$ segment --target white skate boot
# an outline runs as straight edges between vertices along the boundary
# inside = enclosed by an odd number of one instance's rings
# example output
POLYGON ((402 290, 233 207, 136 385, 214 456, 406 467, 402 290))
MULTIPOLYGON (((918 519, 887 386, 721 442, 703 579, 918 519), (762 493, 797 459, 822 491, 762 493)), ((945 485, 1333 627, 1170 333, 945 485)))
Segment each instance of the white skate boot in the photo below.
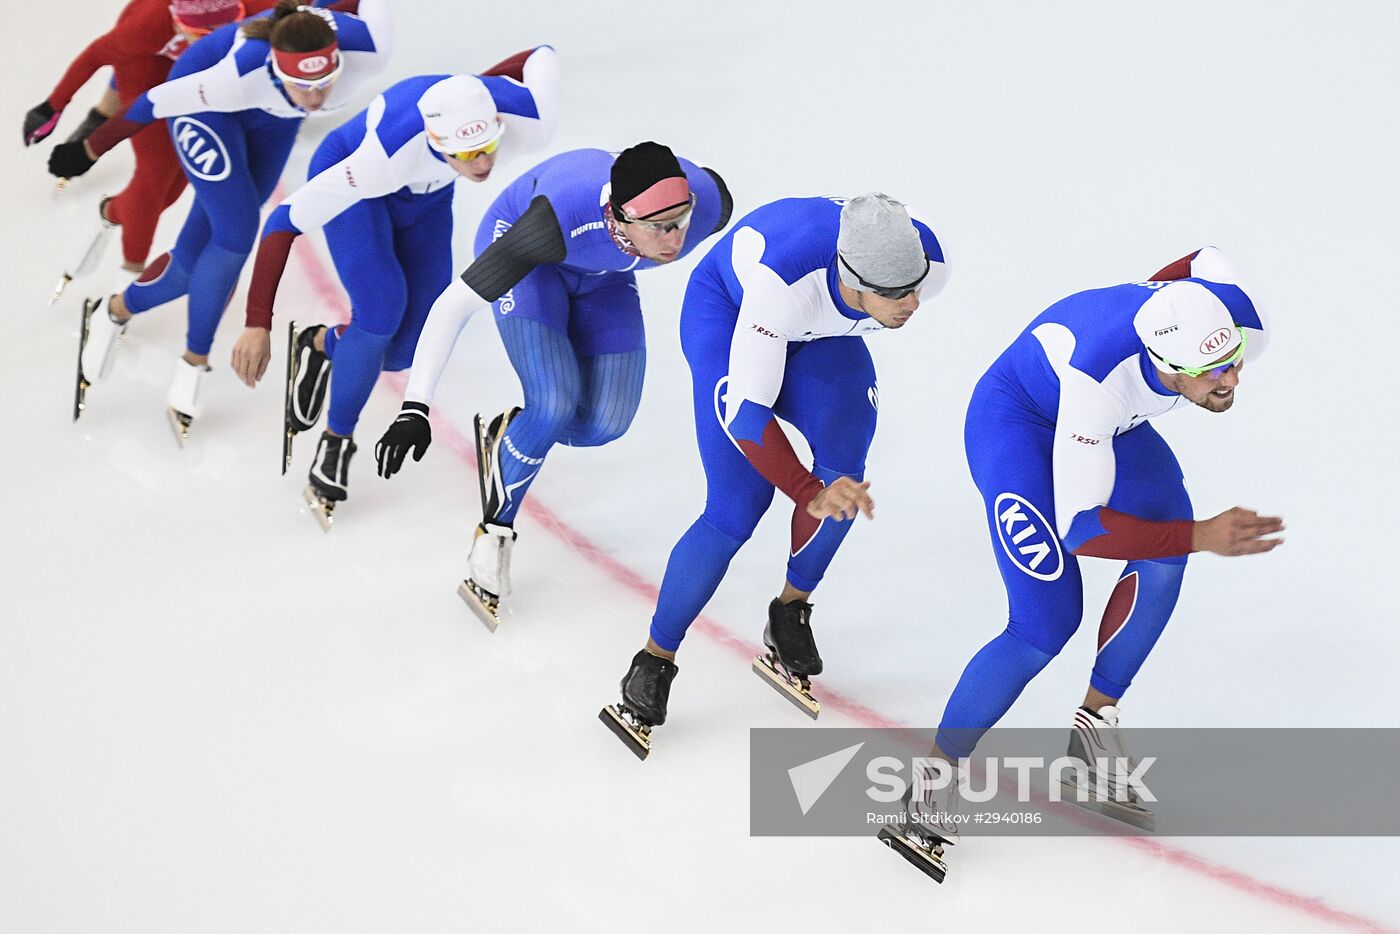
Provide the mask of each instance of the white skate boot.
POLYGON ((945 785, 930 765, 915 761, 910 789, 905 794, 902 824, 885 826, 879 831, 878 839, 937 882, 943 883, 947 872, 943 847, 959 843, 958 812, 961 798, 956 767, 948 763, 942 763, 949 781, 945 785))
POLYGON ((1155 830, 1155 815, 1143 805, 1136 791, 1125 779, 1137 769, 1138 763, 1129 753, 1118 725, 1119 709, 1114 706, 1104 706, 1096 714, 1082 707, 1076 710, 1067 756, 1085 761, 1088 769, 1072 776, 1062 776, 1060 785, 1064 800, 1146 830, 1155 830))
POLYGON ((500 601, 510 593, 510 558, 516 534, 512 528, 491 522, 483 522, 478 528, 469 557, 470 576, 459 585, 458 593, 488 629, 494 633, 500 621, 500 601))
POLYGON ((111 297, 124 291, 134 278, 132 274, 123 272, 110 288, 84 300, 80 321, 79 349, 75 388, 73 419, 77 420, 85 409, 86 392, 91 385, 105 378, 110 371, 117 345, 125 334, 129 320, 119 323, 110 316, 111 297))
POLYGON ((176 361, 174 375, 167 397, 167 414, 178 443, 183 447, 188 438, 189 429, 193 421, 202 414, 200 399, 203 382, 211 369, 208 365, 192 364, 179 357, 176 361))

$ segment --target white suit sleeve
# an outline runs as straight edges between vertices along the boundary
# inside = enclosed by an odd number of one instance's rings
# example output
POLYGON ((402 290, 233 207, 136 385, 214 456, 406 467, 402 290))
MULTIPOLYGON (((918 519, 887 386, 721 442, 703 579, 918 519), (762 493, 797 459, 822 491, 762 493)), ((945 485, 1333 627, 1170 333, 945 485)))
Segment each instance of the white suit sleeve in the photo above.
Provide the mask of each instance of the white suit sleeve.
POLYGON ((801 315, 792 292, 778 275, 761 262, 765 244, 763 236, 750 227, 735 232, 732 247, 732 264, 744 292, 730 347, 728 392, 725 413, 725 425, 731 424, 738 415, 743 402, 747 401, 771 410, 780 392, 785 372, 788 343, 801 315))
POLYGON ((405 394, 405 401, 416 402, 431 405, 439 381, 460 333, 473 315, 490 304, 479 296, 458 277, 454 277, 434 303, 418 340, 405 394))

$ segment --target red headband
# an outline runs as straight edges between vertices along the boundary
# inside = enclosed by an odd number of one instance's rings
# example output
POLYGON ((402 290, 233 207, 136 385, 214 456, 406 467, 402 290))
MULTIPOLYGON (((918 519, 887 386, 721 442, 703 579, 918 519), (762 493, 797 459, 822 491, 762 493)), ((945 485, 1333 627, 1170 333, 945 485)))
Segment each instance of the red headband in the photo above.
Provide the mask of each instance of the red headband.
POLYGON ((690 203, 690 192, 687 179, 683 176, 672 176, 659 181, 626 203, 622 207, 629 217, 639 219, 690 203))
POLYGON ((288 52, 273 48, 272 53, 275 69, 283 76, 292 80, 313 81, 326 77, 339 69, 340 61, 337 42, 333 41, 329 45, 317 50, 305 52, 288 52))

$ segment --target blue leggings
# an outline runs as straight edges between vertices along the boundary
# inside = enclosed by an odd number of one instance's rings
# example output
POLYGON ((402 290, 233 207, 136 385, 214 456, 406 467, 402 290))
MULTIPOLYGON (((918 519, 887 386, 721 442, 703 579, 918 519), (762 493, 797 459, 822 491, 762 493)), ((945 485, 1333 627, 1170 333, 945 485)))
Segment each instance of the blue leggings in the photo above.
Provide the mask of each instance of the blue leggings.
MULTIPOLYGON (((705 509, 671 551, 649 635, 663 650, 676 651, 691 624, 712 597, 735 554, 749 538, 774 497, 774 487, 748 462, 724 427, 723 418, 729 366, 729 352, 737 311, 727 297, 694 276, 685 298, 681 321, 682 345, 692 372, 694 412, 699 449, 707 484, 705 509)), ((783 385, 772 411, 799 431, 813 450, 813 473, 827 485, 840 476, 862 479, 877 420, 876 378, 873 363, 862 337, 836 337, 789 345, 783 385)), ((815 591, 854 521, 823 520, 814 536, 788 556, 787 581, 800 591, 815 591)))
MULTIPOLYGON (((326 332, 325 351, 333 363, 328 416, 328 428, 338 435, 351 435, 381 371, 398 371, 410 367, 418 338, 434 301, 452 279, 452 186, 424 195, 400 193, 356 203, 323 227, 335 266, 351 300, 352 318, 345 328, 331 328, 326 332)), ((314 175, 326 167, 313 158, 309 174, 314 175)))
POLYGON ((143 277, 125 290, 124 297, 129 311, 140 313, 185 295, 189 295, 186 347, 191 354, 208 355, 224 310, 232 295, 240 273, 257 237, 261 207, 270 196, 287 162, 301 119, 278 118, 256 109, 234 113, 205 113, 170 119, 170 128, 181 163, 195 193, 194 203, 167 262, 156 259, 143 277))
MULTIPOLYGON (((965 426, 965 445, 973 478, 986 503, 988 526, 1009 602, 1009 625, 969 661, 946 707, 936 740, 945 754, 969 756, 982 735, 1003 716, 1028 683, 1057 655, 1078 627, 1083 613, 1082 581, 1076 556, 1065 551, 1053 528, 1055 509, 1052 469, 1053 426, 1020 405, 993 371, 982 378, 972 396, 965 426)), ((1183 557, 1128 561, 1101 620, 1097 655, 1090 682, 1093 688, 1114 699, 1123 696, 1164 629, 1177 602, 1187 560, 1183 557)), ((1147 422, 1113 438, 1116 473, 1110 508, 1150 520, 1167 521, 1194 517, 1180 467, 1168 444, 1147 422)))
POLYGON ((492 521, 511 524, 549 449, 557 442, 577 447, 600 446, 624 435, 638 409, 645 372, 645 343, 640 304, 633 275, 620 273, 589 276, 554 265, 537 267, 494 305, 494 315, 506 352, 520 380, 524 398, 523 410, 511 423, 502 445, 500 472, 506 501, 492 521))

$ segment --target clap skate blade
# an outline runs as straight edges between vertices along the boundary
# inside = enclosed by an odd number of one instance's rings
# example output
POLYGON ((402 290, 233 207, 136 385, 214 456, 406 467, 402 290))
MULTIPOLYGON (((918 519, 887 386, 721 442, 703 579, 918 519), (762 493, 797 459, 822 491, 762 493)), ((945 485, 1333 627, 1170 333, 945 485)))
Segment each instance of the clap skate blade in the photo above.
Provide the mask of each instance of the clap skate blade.
POLYGON ((90 300, 84 300, 81 311, 80 334, 76 373, 73 413, 73 421, 76 422, 85 409, 85 394, 91 383, 86 378, 82 369, 82 358, 89 337, 91 317, 98 304, 90 300))
POLYGON ((293 439, 296 433, 292 425, 291 419, 293 387, 292 383, 295 349, 296 322, 292 321, 288 323, 286 361, 286 373, 284 383, 284 429, 282 447, 282 463, 281 471, 284 476, 291 464, 293 439))
POLYGON ((639 759, 644 761, 648 756, 651 748, 650 741, 650 726, 636 719, 626 707, 620 704, 606 706, 600 711, 599 718, 639 759))
POLYGON ((500 601, 498 597, 483 590, 469 578, 459 583, 458 594, 478 618, 491 632, 495 632, 500 622, 500 601))
POLYGON ((947 866, 943 858, 944 852, 941 840, 934 836, 925 839, 922 835, 907 833, 887 825, 878 832, 878 839, 914 866, 938 883, 943 883, 947 873, 947 866))
POLYGON ((1061 779, 1060 784, 1062 801, 1097 813, 1145 831, 1156 832, 1155 813, 1135 803, 1110 800, 1100 801, 1095 799, 1093 789, 1087 795, 1088 800, 1080 800, 1081 787, 1074 781, 1061 779))
POLYGON ((329 532, 333 523, 333 515, 336 503, 321 496, 312 486, 308 485, 304 491, 304 500, 310 508, 313 516, 324 532, 329 532))
POLYGON ((754 672, 812 719, 817 719, 820 712, 820 703, 812 696, 810 679, 794 677, 785 671, 773 652, 755 658, 752 667, 754 672))

